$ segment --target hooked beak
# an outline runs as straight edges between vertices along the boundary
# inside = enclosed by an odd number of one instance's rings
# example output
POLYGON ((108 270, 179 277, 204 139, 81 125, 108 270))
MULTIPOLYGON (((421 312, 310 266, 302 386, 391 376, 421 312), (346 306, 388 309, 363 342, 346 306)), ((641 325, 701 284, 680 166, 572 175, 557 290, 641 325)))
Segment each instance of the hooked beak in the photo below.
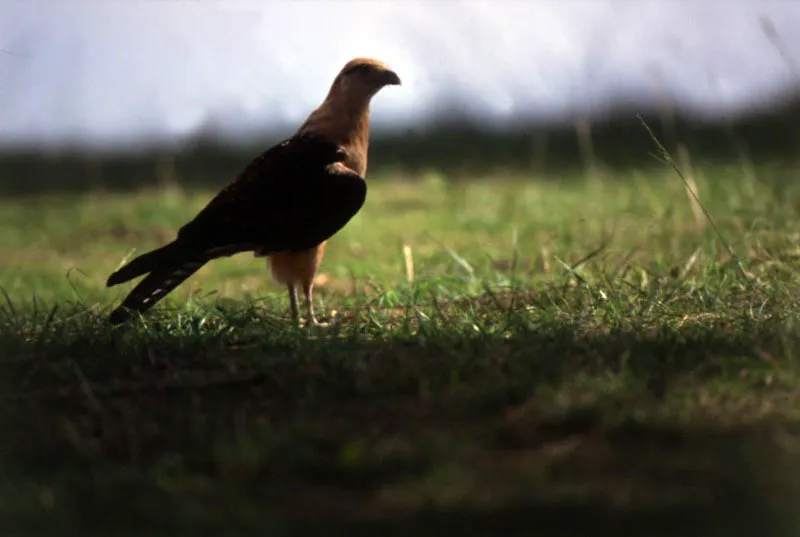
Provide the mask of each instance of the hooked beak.
POLYGON ((383 81, 385 85, 401 85, 401 81, 398 75, 394 71, 388 70, 383 73, 383 81))

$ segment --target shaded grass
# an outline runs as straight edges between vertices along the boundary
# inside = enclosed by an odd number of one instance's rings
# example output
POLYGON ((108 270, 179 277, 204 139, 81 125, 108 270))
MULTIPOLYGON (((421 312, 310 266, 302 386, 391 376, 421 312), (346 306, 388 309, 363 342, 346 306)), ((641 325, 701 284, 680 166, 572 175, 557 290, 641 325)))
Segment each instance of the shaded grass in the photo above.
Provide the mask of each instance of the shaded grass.
POLYGON ((158 310, 128 327, 109 329, 104 316, 124 291, 103 289, 103 281, 133 246, 143 249, 162 243, 207 200, 212 192, 185 192, 176 187, 128 195, 104 194, 0 202, 6 255, 0 261, 0 281, 7 297, 0 316, 3 449, 0 518, 22 534, 148 534, 459 534, 570 534, 671 535, 691 528, 705 535, 791 534, 794 510, 800 499, 800 441, 797 289, 800 228, 795 187, 773 183, 769 168, 745 175, 733 166, 694 170, 700 198, 719 229, 698 226, 682 185, 670 172, 592 180, 537 181, 534 177, 443 180, 435 175, 371 183, 366 209, 329 245, 317 296, 332 327, 310 331, 290 326, 283 289, 270 285, 259 261, 242 256, 208 265, 158 310), (402 245, 413 253, 414 281, 408 281, 402 245))

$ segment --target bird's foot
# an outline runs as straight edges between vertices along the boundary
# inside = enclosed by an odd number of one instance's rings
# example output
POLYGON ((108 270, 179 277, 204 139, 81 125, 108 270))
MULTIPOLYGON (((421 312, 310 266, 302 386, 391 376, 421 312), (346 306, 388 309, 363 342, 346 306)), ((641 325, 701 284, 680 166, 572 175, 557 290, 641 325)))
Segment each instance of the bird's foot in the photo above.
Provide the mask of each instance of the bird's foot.
POLYGON ((330 323, 317 320, 314 316, 311 316, 309 320, 305 323, 309 326, 313 326, 321 328, 324 328, 330 326, 330 323))
POLYGON ((320 321, 314 316, 307 317, 302 317, 294 318, 292 322, 300 328, 313 326, 322 328, 330 326, 329 322, 320 321))

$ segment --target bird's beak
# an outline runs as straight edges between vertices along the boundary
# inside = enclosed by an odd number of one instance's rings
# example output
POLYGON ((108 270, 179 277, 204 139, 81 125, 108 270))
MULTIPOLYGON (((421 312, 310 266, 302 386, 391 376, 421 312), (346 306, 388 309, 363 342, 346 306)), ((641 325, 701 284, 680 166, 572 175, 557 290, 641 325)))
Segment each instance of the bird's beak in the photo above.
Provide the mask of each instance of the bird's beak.
POLYGON ((401 81, 398 75, 394 71, 388 70, 383 73, 383 79, 384 85, 401 85, 401 81))

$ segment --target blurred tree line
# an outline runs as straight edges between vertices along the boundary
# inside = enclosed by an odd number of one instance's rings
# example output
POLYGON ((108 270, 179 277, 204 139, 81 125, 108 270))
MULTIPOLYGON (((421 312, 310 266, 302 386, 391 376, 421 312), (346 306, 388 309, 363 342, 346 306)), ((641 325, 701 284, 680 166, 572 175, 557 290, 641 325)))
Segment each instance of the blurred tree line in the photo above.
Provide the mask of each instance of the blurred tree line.
MULTIPOLYGON (((431 128, 373 136, 370 151, 370 177, 375 178, 400 174, 409 177, 422 172, 437 171, 448 177, 496 173, 546 178, 574 172, 601 173, 607 176, 629 169, 664 165, 652 157, 657 151, 653 141, 636 116, 640 113, 659 139, 676 158, 689 155, 694 166, 723 161, 755 165, 766 162, 786 164, 784 173, 793 173, 800 161, 800 95, 799 91, 766 112, 714 120, 702 120, 669 108, 642 110, 621 106, 600 118, 579 120, 553 125, 520 125, 501 130, 483 127, 479 122, 454 119, 440 122, 431 128)), ((47 153, 32 151, 0 154, 0 192, 7 195, 54 191, 97 189, 127 189, 169 183, 218 187, 228 182, 259 152, 278 141, 278 137, 255 139, 246 144, 235 146, 201 135, 176 150, 133 152, 126 154, 75 152, 47 153)))

